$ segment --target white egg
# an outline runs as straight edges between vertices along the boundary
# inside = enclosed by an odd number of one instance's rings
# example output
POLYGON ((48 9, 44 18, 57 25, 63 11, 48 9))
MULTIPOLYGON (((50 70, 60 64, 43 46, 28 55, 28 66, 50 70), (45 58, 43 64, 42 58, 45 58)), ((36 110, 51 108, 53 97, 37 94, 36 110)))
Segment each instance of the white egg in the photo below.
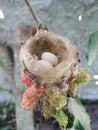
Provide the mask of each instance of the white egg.
POLYGON ((43 52, 41 56, 41 59, 47 61, 53 65, 56 65, 58 63, 58 59, 56 55, 52 53, 48 52, 43 52))
POLYGON ((37 60, 40 71, 47 72, 45 71, 50 71, 52 68, 53 70, 53 68, 52 64, 44 60, 38 60, 38 62, 37 60))

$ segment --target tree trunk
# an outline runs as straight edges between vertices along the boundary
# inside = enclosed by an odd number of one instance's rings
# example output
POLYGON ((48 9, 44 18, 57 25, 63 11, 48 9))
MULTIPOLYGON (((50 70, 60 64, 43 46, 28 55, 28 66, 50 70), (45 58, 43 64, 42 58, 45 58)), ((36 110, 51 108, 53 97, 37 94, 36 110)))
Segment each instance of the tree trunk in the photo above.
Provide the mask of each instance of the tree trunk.
POLYGON ((19 43, 12 46, 11 47, 6 44, 2 43, 0 43, 0 80, 1 78, 0 83, 0 87, 1 87, 5 90, 9 92, 13 96, 15 100, 13 101, 15 101, 16 109, 16 124, 17 130, 32 130, 36 129, 34 128, 33 111, 27 111, 22 109, 21 105, 22 95, 26 88, 21 81, 21 66, 19 60, 20 43, 21 42, 17 42, 19 43))
POLYGON ((18 101, 17 99, 16 106, 16 118, 17 126, 17 130, 35 130, 34 125, 33 115, 33 111, 29 110, 30 111, 24 110, 22 109, 21 104, 21 100, 20 102, 21 97, 17 97, 20 99, 18 101))
POLYGON ((26 87, 21 81, 21 66, 19 60, 20 46, 21 46, 19 41, 17 40, 16 44, 13 46, 14 54, 14 74, 15 84, 16 88, 20 91, 18 93, 14 94, 16 99, 16 118, 17 130, 32 130, 36 129, 34 127, 33 112, 34 111, 28 110, 30 111, 24 110, 23 111, 21 104, 22 100, 22 96, 26 88, 26 87))

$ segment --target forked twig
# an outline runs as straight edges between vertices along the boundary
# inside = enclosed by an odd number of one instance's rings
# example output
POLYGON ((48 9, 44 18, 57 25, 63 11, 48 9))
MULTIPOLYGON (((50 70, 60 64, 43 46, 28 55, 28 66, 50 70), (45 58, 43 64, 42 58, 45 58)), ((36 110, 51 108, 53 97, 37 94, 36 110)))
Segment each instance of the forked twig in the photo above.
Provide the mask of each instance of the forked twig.
POLYGON ((29 9, 32 15, 34 20, 36 23, 38 29, 42 28, 42 25, 40 20, 35 14, 28 0, 25 0, 25 2, 29 9))

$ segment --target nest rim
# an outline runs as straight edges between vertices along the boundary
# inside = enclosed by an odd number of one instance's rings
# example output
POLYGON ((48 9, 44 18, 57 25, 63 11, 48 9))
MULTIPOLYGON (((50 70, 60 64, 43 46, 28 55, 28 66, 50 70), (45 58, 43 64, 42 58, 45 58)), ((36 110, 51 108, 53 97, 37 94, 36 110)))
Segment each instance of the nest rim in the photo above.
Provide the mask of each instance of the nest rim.
POLYGON ((71 42, 67 39, 60 36, 55 35, 53 32, 51 32, 44 30, 45 31, 41 30, 40 31, 35 34, 35 35, 30 37, 21 48, 20 53, 20 60, 24 68, 24 64, 26 65, 25 66, 28 70, 29 71, 33 74, 37 76, 41 81, 42 82, 54 82, 59 79, 59 78, 63 76, 64 73, 71 65, 73 63, 76 56, 76 51, 74 47, 73 46, 72 42, 71 42), (48 72, 41 72, 37 66, 37 61, 40 60, 41 54, 47 50, 49 49, 49 53, 50 52, 54 54, 58 57, 59 61, 59 62, 55 67, 48 72), (32 58, 32 60, 29 64, 29 62, 32 58), (73 52, 70 50, 73 49, 73 52), (47 44, 48 42, 48 46, 46 46, 47 44), (44 49, 41 51, 39 50, 44 49), (22 62, 24 62, 25 63, 23 64, 22 62), (38 49, 37 51, 35 50, 38 49))

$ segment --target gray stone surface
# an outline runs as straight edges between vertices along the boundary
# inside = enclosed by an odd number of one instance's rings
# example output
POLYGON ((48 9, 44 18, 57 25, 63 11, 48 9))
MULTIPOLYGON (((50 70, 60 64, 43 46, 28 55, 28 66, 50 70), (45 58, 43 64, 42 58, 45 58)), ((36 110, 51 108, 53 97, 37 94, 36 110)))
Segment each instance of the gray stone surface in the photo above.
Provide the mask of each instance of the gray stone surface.
MULTIPOLYGON (((46 24, 49 26, 50 30, 54 31, 55 33, 66 37, 73 41, 80 54, 81 60, 81 67, 86 67, 87 65, 86 58, 85 60, 85 55, 87 51, 87 42, 90 34, 95 31, 98 30, 98 0, 29 0, 34 9, 36 13, 44 24, 46 24), (80 22, 79 20, 82 16, 82 20, 80 22)), ((20 26, 26 25, 30 25, 33 26, 34 24, 32 17, 28 9, 23 0, 0 0, 0 9, 2 9, 4 13, 5 17, 5 19, 1 20, 0 18, 0 41, 5 42, 6 40, 8 44, 13 44, 16 42, 17 30, 20 26)), ((85 98, 90 99, 98 99, 98 94, 97 96, 98 90, 98 86, 93 83, 89 83, 80 88, 78 94, 79 97, 85 99, 85 98)), ((87 71, 90 73, 91 77, 96 74, 98 74, 98 61, 97 59, 92 68, 87 71)))

